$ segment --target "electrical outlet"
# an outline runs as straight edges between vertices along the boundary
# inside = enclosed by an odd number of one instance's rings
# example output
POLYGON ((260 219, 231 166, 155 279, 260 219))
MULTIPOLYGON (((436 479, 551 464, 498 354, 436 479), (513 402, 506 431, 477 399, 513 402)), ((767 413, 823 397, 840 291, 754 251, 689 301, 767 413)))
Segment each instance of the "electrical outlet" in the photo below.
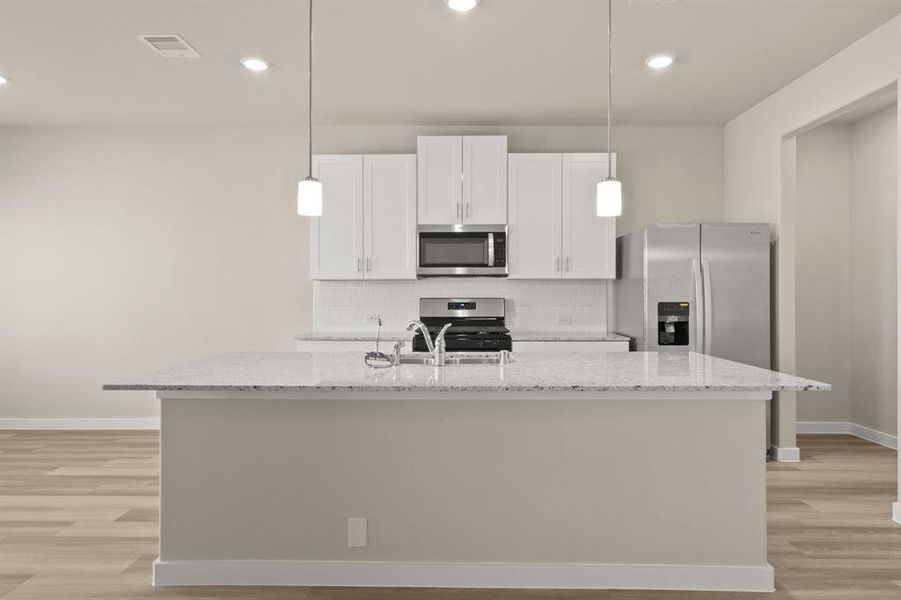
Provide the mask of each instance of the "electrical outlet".
POLYGON ((368 533, 367 518, 363 517, 347 518, 348 547, 368 547, 368 533))
POLYGON ((572 325, 572 316, 569 314, 557 314, 557 326, 567 326, 572 325))
POLYGON ((366 314, 365 318, 367 323, 376 324, 377 324, 379 319, 379 315, 377 314, 366 314))

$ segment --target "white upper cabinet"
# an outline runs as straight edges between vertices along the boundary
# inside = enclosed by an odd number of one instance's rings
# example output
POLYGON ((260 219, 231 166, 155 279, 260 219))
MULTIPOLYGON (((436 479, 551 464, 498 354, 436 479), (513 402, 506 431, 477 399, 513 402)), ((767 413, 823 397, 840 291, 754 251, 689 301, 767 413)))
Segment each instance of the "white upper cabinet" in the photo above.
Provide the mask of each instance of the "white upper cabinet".
POLYGON ((417 140, 418 178, 418 223, 431 225, 442 224, 477 224, 502 225, 507 223, 507 136, 419 136, 417 140))
POLYGON ((615 218, 596 217, 596 186, 607 174, 607 154, 510 154, 509 159, 509 198, 510 220, 508 250, 511 277, 526 279, 570 278, 575 279, 615 279, 615 218))
POLYGON ((311 278, 323 280, 374 279, 415 279, 416 205, 416 157, 412 155, 314 155, 313 173, 323 184, 323 215, 311 219, 311 278))
POLYGON ((493 225, 507 223, 507 136, 463 136, 463 156, 462 201, 463 223, 493 225))
MULTIPOLYGON (((563 274, 564 278, 583 279, 615 279, 615 255, 616 219, 611 217, 598 217, 596 213, 596 185, 608 175, 608 156, 604 153, 563 154, 563 251, 564 261, 563 274)), ((612 171, 615 176, 615 153, 612 157, 612 171)))
POLYGON ((514 278, 539 279, 560 278, 562 266, 562 243, 561 239, 562 157, 558 154, 510 154, 509 159, 509 218, 508 251, 509 277, 514 278))
POLYGON ((323 188, 323 215, 310 219, 311 241, 311 277, 315 279, 359 279, 363 277, 363 157, 359 155, 319 155, 313 157, 313 176, 321 181, 323 188))
POLYGON ((363 222, 365 255, 364 276, 368 279, 414 279, 416 275, 416 155, 367 155, 363 157, 364 190, 363 222))
POLYGON ((462 136, 419 136, 417 140, 418 184, 418 224, 449 224, 462 222, 462 136))

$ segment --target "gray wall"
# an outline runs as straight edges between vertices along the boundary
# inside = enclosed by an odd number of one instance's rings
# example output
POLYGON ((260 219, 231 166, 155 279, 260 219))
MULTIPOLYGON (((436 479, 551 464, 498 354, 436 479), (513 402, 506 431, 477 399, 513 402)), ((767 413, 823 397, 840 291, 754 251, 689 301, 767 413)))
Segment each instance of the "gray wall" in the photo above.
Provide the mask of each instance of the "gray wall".
POLYGON ((851 125, 825 125, 817 128, 799 137, 797 149, 796 241, 796 302, 802 309, 797 312, 797 370, 806 376, 831 383, 834 390, 817 395, 810 393, 798 393, 798 421, 850 421, 851 383, 851 314, 850 310, 851 234, 850 202, 851 188, 851 125))
MULTIPOLYGON (((306 172, 305 131, 298 127, 176 127, 0 128, 0 417, 42 418, 155 417, 159 412, 150 394, 100 392, 103 380, 229 350, 291 350, 293 335, 311 329, 312 295, 309 278, 307 223, 295 214, 295 184, 306 172)), ((619 154, 627 210, 619 225, 621 232, 636 228, 646 221, 718 219, 722 217, 722 127, 614 127, 614 148, 619 154)), ((417 133, 501 132, 510 135, 510 151, 603 151, 606 131, 598 127, 317 127, 314 152, 413 152, 417 133)))
POLYGON ((152 394, 101 392, 100 385, 113 376, 153 369, 229 350, 292 350, 291 334, 309 327, 311 287, 307 274, 307 224, 295 216, 295 180, 305 172, 302 135, 283 128, 52 128, 0 130, 0 214, 2 218, 0 264, 0 417, 155 417, 159 410, 152 394))
POLYGON ((797 364, 799 373, 833 383, 833 392, 818 395, 799 393, 798 421, 853 423, 895 436, 897 429, 896 376, 897 371, 896 310, 897 267, 896 202, 897 179, 896 106, 892 106, 850 124, 825 124, 799 136, 797 156, 796 237, 797 364))
POLYGON ((892 107, 855 123, 851 129, 851 221, 852 233, 851 286, 851 343, 852 387, 851 422, 891 434, 897 432, 897 260, 897 208, 898 170, 897 111, 892 107))

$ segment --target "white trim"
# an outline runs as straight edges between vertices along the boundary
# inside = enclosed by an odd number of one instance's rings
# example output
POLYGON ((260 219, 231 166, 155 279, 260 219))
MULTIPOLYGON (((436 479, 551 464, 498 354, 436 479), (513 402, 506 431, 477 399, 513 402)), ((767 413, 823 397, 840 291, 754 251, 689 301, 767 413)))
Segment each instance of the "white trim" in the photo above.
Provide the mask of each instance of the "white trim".
POLYGON ((901 502, 893 502, 892 507, 892 517, 894 522, 901 524, 901 502))
POLYGON ((778 462, 785 462, 789 463, 801 461, 800 454, 800 449, 797 447, 780 447, 772 446, 773 452, 772 454, 774 459, 778 462))
POLYGON ((160 418, 53 418, 49 419, 31 418, 0 418, 0 429, 5 430, 149 430, 160 429, 160 418))
POLYGON ((774 570, 769 564, 758 566, 603 564, 486 563, 337 561, 243 560, 191 560, 163 561, 156 559, 153 568, 153 586, 199 585, 263 585, 298 586, 522 588, 557 589, 639 589, 774 592, 774 570))
POLYGON ((892 449, 898 450, 898 445, 897 436, 878 431, 855 423, 850 423, 850 433, 858 437, 892 449))
POLYGON ((897 436, 878 431, 859 424, 848 422, 797 422, 797 433, 834 434, 849 434, 868 441, 896 450, 898 449, 898 440, 897 436))

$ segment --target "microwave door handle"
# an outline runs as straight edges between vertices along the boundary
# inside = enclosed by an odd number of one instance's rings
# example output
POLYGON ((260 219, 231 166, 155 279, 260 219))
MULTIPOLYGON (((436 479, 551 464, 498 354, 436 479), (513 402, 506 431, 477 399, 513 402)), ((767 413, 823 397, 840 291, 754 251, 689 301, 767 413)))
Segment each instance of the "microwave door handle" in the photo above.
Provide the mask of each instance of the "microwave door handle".
POLYGON ((495 258, 494 237, 494 233, 488 233, 488 255, 487 266, 492 267, 495 265, 495 258))

